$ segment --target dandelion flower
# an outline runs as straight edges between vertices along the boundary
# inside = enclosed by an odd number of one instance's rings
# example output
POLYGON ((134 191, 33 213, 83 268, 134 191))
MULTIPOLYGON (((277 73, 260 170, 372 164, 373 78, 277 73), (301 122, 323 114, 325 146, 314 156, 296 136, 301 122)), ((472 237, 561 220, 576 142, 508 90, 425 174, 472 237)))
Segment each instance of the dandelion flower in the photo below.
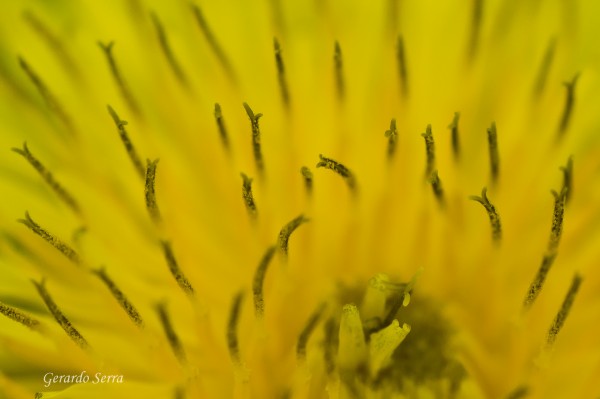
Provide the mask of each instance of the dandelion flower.
POLYGON ((539 398, 587 398, 600 396, 599 298, 600 210, 599 92, 598 5, 592 1, 319 1, 203 2, 133 0, 68 2, 4 2, 0 32, 1 121, 0 300, 0 396, 8 398, 539 398))

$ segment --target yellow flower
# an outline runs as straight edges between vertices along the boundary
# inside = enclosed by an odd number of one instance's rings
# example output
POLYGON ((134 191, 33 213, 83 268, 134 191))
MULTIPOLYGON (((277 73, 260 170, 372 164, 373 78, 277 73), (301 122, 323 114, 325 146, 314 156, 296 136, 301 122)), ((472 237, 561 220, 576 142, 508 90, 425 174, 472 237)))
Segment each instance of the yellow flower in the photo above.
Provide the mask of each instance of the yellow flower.
POLYGON ((598 106, 600 54, 597 49, 599 5, 593 1, 355 1, 171 2, 133 0, 94 2, 5 2, 0 28, 2 119, 0 174, 2 189, 0 220, 0 396, 10 398, 494 398, 588 398, 600 395, 596 382, 600 374, 598 271, 593 269, 600 259, 598 106))

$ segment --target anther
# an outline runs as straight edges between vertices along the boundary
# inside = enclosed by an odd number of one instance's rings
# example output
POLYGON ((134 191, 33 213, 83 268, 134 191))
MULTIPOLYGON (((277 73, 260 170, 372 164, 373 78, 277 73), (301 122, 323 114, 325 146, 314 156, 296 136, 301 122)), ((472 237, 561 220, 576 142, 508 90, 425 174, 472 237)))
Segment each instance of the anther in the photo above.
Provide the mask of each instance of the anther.
POLYGON ((280 231, 278 239, 278 245, 281 252, 287 258, 288 251, 288 247, 289 239, 292 233, 301 225, 309 221, 310 220, 303 215, 299 215, 299 216, 295 218, 285 225, 280 231))
POLYGON ((502 236, 501 222, 499 215, 496 210, 495 206, 491 203, 487 197, 487 189, 485 186, 482 190, 481 197, 475 196, 470 196, 469 199, 476 201, 483 205, 488 214, 490 221, 492 232, 492 238, 494 242, 499 243, 502 236))
POLYGON ((108 275, 104 268, 100 268, 91 272, 100 279, 106 286, 110 291, 113 296, 119 304, 127 314, 130 319, 139 327, 143 327, 144 323, 139 313, 133 305, 127 298, 124 293, 120 290, 112 279, 108 275))
POLYGON ((243 173, 240 174, 243 180, 242 189, 242 193, 245 205, 248 213, 251 219, 254 220, 256 219, 258 213, 256 205, 254 199, 252 189, 252 181, 254 180, 243 173))
POLYGON ((398 136, 396 125, 396 119, 392 118, 390 124, 390 129, 385 131, 385 135, 388 139, 388 148, 387 152, 388 160, 392 160, 396 151, 398 136))
POLYGON ((112 75, 115 82, 123 98, 133 113, 140 115, 140 110, 138 105, 128 87, 116 63, 112 50, 113 50, 114 42, 112 41, 107 44, 101 43, 103 42, 98 42, 99 47, 101 48, 105 55, 112 75))
POLYGON ((255 114, 247 103, 243 103, 243 105, 249 118, 251 122, 252 138, 253 151, 255 162, 258 172, 261 177, 264 173, 264 163, 261 150, 261 135, 259 125, 259 118, 262 117, 262 113, 255 114))
POLYGON ((272 246, 268 248, 260 262, 255 272, 253 282, 253 297, 254 301, 255 315, 257 318, 261 318, 264 314, 264 294, 263 289, 264 281, 267 270, 272 258, 275 253, 276 247, 272 246))
POLYGON ((369 368, 373 376, 376 375, 386 366, 390 363, 392 355, 396 349, 408 335, 411 330, 411 327, 405 323, 401 326, 397 320, 393 320, 392 323, 379 331, 371 334, 370 336, 369 349, 369 368))
POLYGON ((429 180, 430 183, 432 187, 433 192, 439 205, 443 207, 445 202, 444 197, 444 193, 441 182, 440 178, 439 178, 437 170, 435 170, 432 174, 429 180))
POLYGON ((343 73, 343 66, 342 53, 340 45, 338 41, 336 41, 334 47, 334 66, 335 78, 336 90, 337 96, 340 101, 344 99, 345 95, 345 85, 343 73))
POLYGON ((156 168, 159 160, 157 159, 153 161, 147 160, 147 167, 145 175, 145 195, 146 205, 148 212, 154 223, 159 224, 161 220, 160 212, 158 206, 156 199, 155 184, 156 168))
POLYGON ((306 350, 307 344, 323 313, 326 305, 322 304, 312 313, 310 317, 306 323, 299 336, 296 346, 296 355, 298 360, 304 359, 306 356, 306 350))
POLYGON ((222 67, 232 82, 236 83, 237 79, 230 62, 223 49, 219 44, 208 24, 200 8, 196 5, 192 5, 192 10, 198 24, 209 46, 217 58, 222 67))
POLYGON ((563 173, 563 185, 561 191, 564 190, 566 191, 565 203, 568 203, 572 196, 573 186, 573 157, 571 156, 568 160, 566 166, 559 168, 563 173))
POLYGON ((411 296, 415 285, 423 270, 424 269, 420 268, 408 283, 397 285, 402 291, 397 295, 396 295, 392 302, 389 310, 381 325, 384 326, 388 326, 395 319, 397 314, 401 307, 405 307, 409 305, 411 296))
POLYGON ((279 42, 275 37, 274 42, 274 47, 276 66, 277 70, 278 78, 282 100, 286 108, 289 108, 290 104, 290 96, 285 74, 285 68, 283 60, 281 48, 279 42))
POLYGON ((542 62, 539 68, 533 92, 534 98, 538 98, 543 92, 546 85, 547 79, 554 57, 556 46, 556 38, 551 39, 545 52, 543 57, 542 62))
POLYGON ((77 202, 71 194, 58 183, 50 171, 48 171, 45 167, 30 151, 27 146, 27 143, 23 143, 23 149, 15 148, 11 149, 25 158, 29 163, 39 174, 42 178, 66 205, 72 209, 75 213, 80 214, 81 210, 77 202))
POLYGON ((430 124, 426 127, 426 132, 421 134, 425 141, 426 151, 426 168, 425 175, 427 178, 431 176, 435 168, 435 145, 432 133, 432 128, 430 124))
POLYGON ((74 133, 74 127, 71 118, 65 111, 56 98, 37 74, 27 63, 23 58, 19 57, 18 60, 20 66, 27 75, 34 85, 44 100, 49 109, 58 117, 70 133, 74 133))
POLYGON ((164 28, 157 16, 154 12, 151 12, 150 15, 157 32, 157 34, 160 46, 170 66, 180 83, 185 84, 187 80, 184 73, 175 56, 168 41, 164 28))
POLYGON ((231 359, 234 363, 239 364, 241 359, 240 358, 239 344, 238 337, 238 327, 241 310, 241 307, 243 299, 243 292, 240 292, 235 295, 232 303, 228 322, 227 331, 227 343, 231 359))
POLYGON ((566 90, 566 94, 565 105, 562 116, 560 122, 558 132, 558 136, 562 137, 566 131, 569 125, 572 116, 575 99, 575 88, 579 77, 579 73, 574 76, 572 80, 564 83, 566 90))
POLYGON ((190 295, 194 295, 194 290, 191 284, 184 274, 181 270, 177 262, 171 246, 170 242, 166 241, 161 241, 161 244, 167 264, 171 273, 180 287, 186 294, 190 295))
POLYGON ((224 148, 228 152, 230 151, 230 147, 229 142, 228 135, 221 109, 220 105, 216 102, 214 108, 214 113, 215 119, 218 129, 220 138, 224 148))
POLYGON ((343 306, 339 330, 339 343, 338 362, 340 369, 351 370, 355 370, 363 361, 367 359, 367 348, 362 323, 358 309, 354 304, 347 304, 343 306))
POLYGON ((311 171, 308 167, 304 166, 303 166, 300 171, 303 177, 306 191, 309 196, 312 194, 313 186, 313 175, 311 171))
POLYGON ((353 194, 356 194, 358 189, 354 175, 349 169, 342 164, 332 159, 325 157, 320 154, 320 162, 317 163, 316 167, 318 168, 322 167, 333 171, 339 175, 345 180, 348 187, 353 194))
POLYGON ((560 194, 553 190, 551 192, 554 197, 554 208, 552 225, 550 238, 548 248, 549 253, 555 252, 558 246, 562 232, 563 224, 565 202, 567 193, 567 189, 563 187, 560 194))
POLYGON ((469 44, 468 55, 469 60, 472 61, 478 49, 481 32, 482 21, 483 17, 483 6, 484 0, 474 0, 473 3, 470 40, 469 44))
POLYGON ((576 274, 573 279, 571 285, 563 302, 561 308, 557 314, 552 324, 548 333, 546 344, 548 348, 552 346, 556 340, 558 334, 563 326, 566 319, 567 318, 580 286, 582 281, 581 275, 576 274))
POLYGON ((491 127, 487 129, 489 152, 490 164, 491 178, 493 183, 497 182, 499 174, 499 163, 500 165, 499 156, 497 138, 497 131, 495 122, 492 122, 491 127))
POLYGON ((38 320, 31 317, 27 315, 19 310, 0 302, 0 313, 14 321, 20 324, 33 330, 40 330, 41 324, 38 320))
POLYGON ((146 171, 136 151, 134 146, 129 137, 125 127, 128 124, 127 121, 120 119, 118 115, 110 105, 107 105, 107 109, 113 120, 116 126, 123 144, 129 157, 135 168, 139 176, 144 180, 146 171))
POLYGON ((403 98, 407 98, 409 90, 408 89, 408 77, 404 40, 403 36, 399 36, 397 40, 396 53, 397 58, 398 74, 400 86, 400 91, 403 98))
POLYGON ((544 255, 541 265, 533 281, 530 286, 526 297, 523 304, 523 308, 526 310, 530 308, 533 304, 540 292, 542 288, 549 271, 556 257, 556 253, 551 253, 544 255))
POLYGON ((166 304, 160 302, 156 307, 156 308, 160 321, 168 342, 173 352, 176 357, 182 364, 186 362, 186 355, 182 344, 177 334, 174 329, 166 309, 166 304))
POLYGON ((57 322, 61 327, 74 342, 83 349, 89 348, 89 345, 85 339, 77 330, 60 310, 50 295, 45 286, 45 279, 38 283, 38 282, 32 280, 40 296, 48 309, 52 314, 57 322))
POLYGON ((455 161, 457 161, 460 157, 460 146, 459 129, 458 122, 459 124, 460 113, 455 111, 454 117, 452 123, 448 127, 451 131, 451 135, 452 149, 455 161))
POLYGON ((25 219, 19 219, 18 221, 27 227, 33 232, 37 235, 42 238, 54 247, 72 262, 78 266, 82 263, 81 259, 75 250, 61 240, 44 229, 37 224, 30 216, 27 211, 25 214, 25 219))

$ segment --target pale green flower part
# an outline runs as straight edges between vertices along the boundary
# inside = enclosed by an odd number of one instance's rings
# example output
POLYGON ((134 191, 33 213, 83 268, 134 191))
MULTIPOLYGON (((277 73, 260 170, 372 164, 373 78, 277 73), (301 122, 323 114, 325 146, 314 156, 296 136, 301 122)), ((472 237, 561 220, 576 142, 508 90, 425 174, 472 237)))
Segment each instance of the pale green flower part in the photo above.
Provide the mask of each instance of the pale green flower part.
POLYGON ((463 399, 600 398, 600 294, 600 116, 599 2, 593 0, 549 1, 474 0, 170 1, 148 0, 14 1, 3 3, 0 32, 0 398, 328 398, 463 399))

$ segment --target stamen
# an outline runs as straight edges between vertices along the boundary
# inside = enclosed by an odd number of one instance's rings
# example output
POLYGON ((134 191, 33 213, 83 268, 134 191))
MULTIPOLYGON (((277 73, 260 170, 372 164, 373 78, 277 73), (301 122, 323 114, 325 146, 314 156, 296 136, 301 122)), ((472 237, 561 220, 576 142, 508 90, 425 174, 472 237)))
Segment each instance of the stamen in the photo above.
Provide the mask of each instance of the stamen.
POLYGON ((432 174, 429 180, 430 183, 432 187, 433 192, 440 206, 444 206, 445 202, 444 197, 444 192, 442 186, 441 181, 439 178, 437 170, 435 170, 432 174))
POLYGON ((563 188, 560 194, 553 190, 551 192, 554 197, 554 206, 553 219, 550 238, 548 248, 548 252, 553 252, 557 249, 560 239, 562 232, 564 213, 564 209, 567 192, 567 188, 563 188))
POLYGON ((391 360, 391 357, 393 353, 411 331, 411 327, 405 323, 400 327, 398 320, 393 320, 391 324, 381 330, 370 335, 369 350, 369 358, 370 370, 372 375, 377 375, 381 369, 388 365, 391 360))
POLYGON ((160 302, 156 307, 159 317, 162 326, 170 346, 177 359, 183 364, 186 363, 186 355, 182 344, 178 336, 173 327, 166 309, 166 304, 160 302))
POLYGON ((224 121, 220 105, 217 103, 215 103, 214 114, 217 125, 222 143, 226 151, 230 153, 230 148, 228 136, 226 127, 224 121))
POLYGON ((100 268, 91 272, 99 278, 107 287, 110 291, 113 296, 124 310, 132 321, 139 327, 143 327, 144 325, 143 321, 139 313, 133 305, 127 298, 124 294, 117 286, 114 282, 108 275, 104 268, 100 268))
POLYGON ((350 190, 353 194, 357 194, 357 187, 355 178, 352 172, 342 164, 332 159, 322 156, 324 155, 319 154, 321 161, 315 166, 318 168, 323 167, 333 171, 342 177, 346 182, 350 190))
POLYGON ((159 160, 157 159, 153 161, 147 160, 147 166, 145 178, 145 194, 146 206, 149 214, 154 223, 159 224, 161 220, 160 212, 156 201, 155 186, 155 180, 156 170, 157 164, 159 160))
POLYGON ((89 345, 82 335, 77 331, 66 317, 60 310, 49 294, 45 286, 45 280, 43 280, 39 283, 32 280, 32 281, 45 304, 56 320, 61 327, 74 342, 83 349, 87 349, 89 345))
POLYGON ((335 76, 336 90, 337 96, 340 101, 344 99, 345 95, 345 86, 343 72, 343 65, 342 54, 340 45, 338 41, 336 41, 334 47, 334 66, 335 76))
POLYGON ((36 32, 47 44, 56 55, 67 71, 79 78, 80 76, 80 71, 77 66, 60 41, 52 31, 39 19, 31 11, 24 11, 23 17, 36 32))
POLYGON ((538 98, 543 92, 546 85, 547 79, 554 57, 556 46, 556 39, 554 38, 550 40, 550 41, 546 50, 539 69, 533 93, 534 94, 534 98, 538 98))
POLYGON ((174 255, 170 242, 162 240, 161 243, 168 266, 171 273, 177 282, 180 287, 186 294, 190 295, 194 295, 194 290, 190 282, 185 276, 179 267, 174 255))
POLYGON ((125 127, 129 122, 120 119, 118 115, 110 105, 107 105, 107 109, 113 120, 117 128, 122 142, 125 147, 126 151, 138 174, 144 180, 146 171, 136 151, 134 146, 129 137, 125 127))
POLYGON ((495 122, 492 122, 491 127, 487 130, 489 150, 490 163, 491 177, 493 183, 497 182, 499 173, 499 157, 497 139, 497 131, 495 122))
POLYGON ((72 195, 57 182, 50 171, 48 171, 45 167, 29 150, 26 143, 23 144, 23 149, 13 148, 13 151, 23 156, 29 163, 39 174, 42 178, 66 205, 70 207, 76 214, 80 214, 81 212, 79 205, 72 195))
POLYGON ((243 103, 243 105, 249 118, 251 122, 252 136, 253 152, 256 165, 259 175, 263 176, 264 172, 264 163, 261 150, 260 130, 259 125, 259 118, 262 117, 262 113, 254 114, 254 113, 247 103, 243 103))
POLYGON ((279 42, 275 37, 274 42, 274 47, 276 66, 277 70, 280 89, 282 100, 286 108, 289 108, 290 103, 290 99, 288 87, 286 80, 285 73, 285 69, 283 60, 281 52, 281 48, 279 42))
POLYGON ((239 321, 241 306, 243 298, 243 292, 239 292, 239 293, 235 295, 231 308, 227 329, 227 342, 231 359, 234 363, 239 364, 240 362, 240 356, 238 336, 237 329, 239 321))
POLYGON ((382 324, 384 326, 388 326, 395 319, 397 314, 401 307, 406 307, 409 305, 413 289, 418 279, 423 272, 421 267, 415 274, 412 278, 407 284, 399 285, 402 289, 402 293, 396 296, 393 301, 389 311, 382 324))
POLYGON ((317 325, 325 309, 325 305, 321 304, 309 318, 299 336, 296 347, 296 355, 298 360, 303 360, 306 356, 306 349, 308 341, 313 332, 317 325))
POLYGON ((157 32, 159 43, 162 50, 170 66, 180 83, 185 84, 187 79, 186 78, 181 67, 176 59, 170 46, 163 26, 155 13, 151 11, 150 15, 157 32))
POLYGON ((113 47, 115 43, 112 41, 107 44, 101 43, 103 42, 98 42, 99 47, 102 49, 106 57, 111 73, 116 84, 123 98, 129 107, 131 111, 137 115, 141 113, 138 105, 128 87, 117 65, 114 57, 112 51, 113 47))
POLYGON ((542 288, 548 273, 556 257, 556 253, 550 253, 544 256, 540 267, 533 281, 530 286, 526 297, 523 304, 523 308, 526 310, 530 308, 533 304, 540 292, 542 288))
POLYGON ((367 348, 364 335, 363 328, 358 309, 354 304, 348 304, 343 307, 339 331, 339 341, 338 362, 340 369, 352 370, 356 369, 360 364, 366 360, 367 356, 367 348))
POLYGON ((264 299, 263 286, 265 277, 269 264, 275 253, 276 247, 272 246, 267 249, 264 255, 255 272, 253 282, 253 296, 254 300, 255 314, 257 318, 261 318, 264 314, 264 299))
POLYGON ((493 204, 491 204, 486 195, 487 191, 486 186, 482 190, 481 197, 475 196, 470 196, 469 199, 476 201, 483 205, 487 212, 489 217, 492 230, 492 238, 494 242, 499 243, 502 236, 501 222, 499 215, 496 210, 493 204))
POLYGON ((23 58, 19 57, 18 60, 20 66, 32 82, 44 100, 49 109, 58 117, 70 133, 74 133, 74 126, 70 117, 65 111, 56 98, 36 73, 26 62, 23 58))
POLYGON ((453 121, 448 127, 451 131, 452 148, 455 161, 458 161, 460 157, 460 146, 459 131, 458 124, 460 116, 460 112, 455 112, 453 121))
POLYGON ((325 367, 327 375, 331 375, 335 369, 335 363, 334 356, 337 343, 336 336, 336 323, 334 318, 330 317, 327 321, 324 326, 324 332, 325 336, 324 339, 323 352, 325 367))
POLYGON ((313 186, 313 175, 309 168, 305 166, 304 165, 301 169, 301 173, 304 179, 305 187, 306 191, 309 196, 312 194, 313 186))
POLYGON ((575 101, 575 88, 579 77, 579 73, 577 73, 570 82, 566 82, 564 83, 566 90, 566 96, 565 105, 563 113, 558 130, 558 134, 559 138, 563 136, 567 129, 569 125, 572 114, 575 101))
POLYGON ((361 306, 361 313, 363 317, 363 325, 366 333, 380 329, 385 311, 386 303, 388 299, 388 287, 392 284, 389 280, 388 276, 380 273, 369 279, 367 287, 361 306))
POLYGON ((572 176, 573 178, 573 157, 571 156, 568 160, 566 166, 559 168, 563 173, 563 185, 561 191, 565 190, 566 192, 565 203, 568 203, 572 195, 573 187, 572 176))
POLYGON ((278 241, 279 248, 284 257, 287 257, 288 251, 288 244, 290 236, 300 225, 309 221, 310 220, 303 215, 299 215, 299 216, 292 220, 283 227, 280 231, 278 241))
POLYGON ((472 15, 471 32, 468 54, 469 61, 473 59, 477 51, 479 43, 481 33, 481 29, 483 16, 483 6, 484 0, 474 0, 473 3, 472 15))
POLYGON ((18 219, 18 222, 23 224, 27 227, 37 235, 42 238, 54 247, 77 266, 80 266, 82 262, 77 252, 68 245, 58 238, 42 228, 37 223, 33 221, 28 212, 25 212, 25 219, 18 219))
POLYGON ((506 399, 522 399, 529 395, 530 391, 528 387, 526 386, 519 386, 509 393, 505 398, 506 399))
POLYGON ((559 311, 556 316, 548 333, 546 345, 550 348, 554 343, 558 334, 563 326, 566 319, 569 313, 573 303, 582 281, 581 275, 576 274, 573 279, 572 283, 559 311))
POLYGON ((385 131, 385 135, 388 139, 388 149, 387 153, 388 157, 388 160, 392 160, 396 151, 397 142, 398 136, 396 125, 396 119, 392 117, 390 124, 390 129, 385 131))
POLYGON ((397 40, 397 45, 396 52, 398 68, 398 74, 400 86, 400 91, 403 98, 408 98, 408 87, 407 66, 405 52, 404 38, 400 35, 397 40))
POLYGON ((242 192, 247 211, 251 219, 255 220, 258 214, 256 205, 254 201, 251 184, 253 180, 243 173, 240 174, 243 180, 242 192))
POLYGON ((430 177, 434 171, 435 165, 435 146, 433 137, 432 132, 432 128, 430 124, 426 127, 426 132, 421 134, 425 141, 427 162, 426 160, 426 169, 425 173, 426 177, 430 177))
POLYGON ((7 317, 20 324, 33 330, 39 330, 42 324, 37 320, 16 309, 1 302, 0 303, 0 312, 7 317))
POLYGON ((192 5, 192 10, 200 28, 209 46, 217 58, 222 67, 232 82, 236 83, 237 80, 231 64, 224 51, 218 42, 205 19, 201 10, 197 5, 192 5))

